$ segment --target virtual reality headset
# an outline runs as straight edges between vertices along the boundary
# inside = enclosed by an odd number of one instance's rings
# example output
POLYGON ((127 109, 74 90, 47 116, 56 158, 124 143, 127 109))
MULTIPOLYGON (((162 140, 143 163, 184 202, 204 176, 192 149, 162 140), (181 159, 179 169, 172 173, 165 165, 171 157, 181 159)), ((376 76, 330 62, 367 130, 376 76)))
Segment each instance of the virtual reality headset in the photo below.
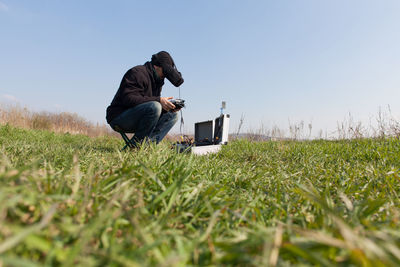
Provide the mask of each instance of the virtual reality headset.
POLYGON ((164 66, 160 66, 162 67, 164 76, 176 87, 179 87, 182 83, 183 85, 184 80, 182 77, 181 73, 177 70, 175 66, 165 65, 164 66))
POLYGON ((181 74, 177 69, 172 58, 169 54, 168 52, 162 51, 158 53, 153 55, 151 61, 153 65, 156 65, 162 67, 164 76, 176 87, 179 87, 184 81, 181 74))

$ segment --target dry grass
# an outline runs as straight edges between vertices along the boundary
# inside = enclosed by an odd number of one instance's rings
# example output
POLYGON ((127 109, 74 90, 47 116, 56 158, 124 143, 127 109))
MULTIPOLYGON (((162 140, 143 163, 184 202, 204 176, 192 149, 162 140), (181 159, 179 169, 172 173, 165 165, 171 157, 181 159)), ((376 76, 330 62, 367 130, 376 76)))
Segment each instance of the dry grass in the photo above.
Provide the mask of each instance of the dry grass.
MULTIPOLYGON (((313 127, 312 122, 306 123, 304 121, 296 122, 289 121, 289 126, 286 131, 276 126, 271 128, 265 127, 262 123, 258 130, 250 130, 245 133, 239 133, 245 121, 243 114, 240 119, 240 123, 236 134, 231 134, 229 139, 245 139, 251 141, 288 140, 333 139, 338 140, 368 138, 400 137, 400 121, 393 116, 389 105, 386 110, 379 109, 378 113, 375 118, 371 118, 369 126, 363 125, 360 121, 356 121, 350 113, 343 121, 337 123, 336 131, 330 133, 319 130, 317 135, 312 134, 313 127)), ((28 129, 41 129, 64 133, 77 134, 82 134, 94 137, 107 135, 116 136, 120 135, 113 131, 109 126, 102 124, 95 124, 81 117, 77 113, 60 112, 62 113, 40 112, 34 112, 16 105, 3 105, 0 109, 0 124, 9 124, 16 127, 28 129)), ((168 134, 165 139, 172 142, 181 140, 181 134, 168 134)))
POLYGON ((244 139, 252 141, 283 140, 310 140, 314 139, 337 140, 344 140, 368 138, 382 138, 391 137, 400 138, 400 120, 393 115, 389 106, 384 111, 381 107, 376 116, 370 118, 369 124, 366 124, 360 121, 355 120, 353 116, 349 112, 348 117, 344 118, 341 122, 337 122, 336 129, 331 132, 320 130, 315 134, 312 122, 299 121, 295 122, 288 120, 288 129, 284 130, 275 125, 270 128, 264 126, 261 122, 261 126, 255 130, 249 130, 245 133, 238 133, 244 122, 244 116, 241 117, 239 127, 237 133, 231 136, 231 139, 244 139))
POLYGON ((354 120, 351 114, 343 121, 337 124, 337 128, 336 133, 338 139, 350 139, 371 138, 400 137, 400 121, 396 119, 393 115, 391 110, 389 105, 386 112, 380 108, 376 117, 370 119, 370 124, 366 126, 362 124, 362 122, 354 120))
POLYGON ((49 130, 55 132, 75 134, 84 134, 93 137, 109 135, 118 136, 118 134, 111 130, 109 126, 102 124, 95 124, 81 117, 77 113, 60 112, 62 113, 40 112, 35 112, 30 110, 25 107, 23 108, 18 105, 3 105, 0 109, 0 124, 8 124, 16 127, 28 129, 36 129, 49 130))

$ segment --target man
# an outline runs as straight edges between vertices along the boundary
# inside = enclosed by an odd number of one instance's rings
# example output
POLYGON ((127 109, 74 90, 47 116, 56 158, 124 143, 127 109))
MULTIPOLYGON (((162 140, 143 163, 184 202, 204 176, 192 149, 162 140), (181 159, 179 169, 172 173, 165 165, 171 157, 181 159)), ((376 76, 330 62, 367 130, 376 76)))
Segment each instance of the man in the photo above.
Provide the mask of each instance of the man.
POLYGON ((149 61, 142 65, 136 66, 127 71, 123 77, 119 88, 111 103, 108 107, 106 117, 107 121, 113 129, 119 132, 134 133, 132 141, 135 145, 139 144, 146 138, 157 143, 161 141, 175 124, 177 120, 177 113, 178 109, 170 101, 171 97, 161 97, 161 92, 165 77, 176 87, 180 86, 184 81, 180 72, 178 71, 172 58, 168 52, 162 51, 153 55, 150 62, 149 61))

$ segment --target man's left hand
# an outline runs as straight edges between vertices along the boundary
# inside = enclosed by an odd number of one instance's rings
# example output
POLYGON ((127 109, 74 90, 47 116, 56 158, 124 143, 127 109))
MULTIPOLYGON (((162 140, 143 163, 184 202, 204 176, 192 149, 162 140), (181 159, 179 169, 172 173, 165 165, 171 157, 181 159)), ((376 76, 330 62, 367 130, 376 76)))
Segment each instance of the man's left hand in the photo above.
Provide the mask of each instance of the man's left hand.
POLYGON ((172 97, 160 97, 160 102, 162 106, 163 109, 167 111, 172 111, 176 108, 174 104, 172 104, 169 100, 174 98, 172 97))

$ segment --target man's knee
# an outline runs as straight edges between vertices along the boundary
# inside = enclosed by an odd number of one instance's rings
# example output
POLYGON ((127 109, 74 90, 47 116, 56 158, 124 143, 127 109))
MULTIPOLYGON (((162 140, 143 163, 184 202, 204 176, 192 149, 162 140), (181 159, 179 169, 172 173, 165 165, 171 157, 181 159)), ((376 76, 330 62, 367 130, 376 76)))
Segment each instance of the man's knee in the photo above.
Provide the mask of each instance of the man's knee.
POLYGON ((175 124, 178 120, 178 112, 169 112, 171 117, 171 121, 175 124))
POLYGON ((151 101, 149 102, 147 107, 149 116, 151 113, 151 115, 159 117, 160 116, 162 111, 162 107, 160 103, 156 101, 151 101))

